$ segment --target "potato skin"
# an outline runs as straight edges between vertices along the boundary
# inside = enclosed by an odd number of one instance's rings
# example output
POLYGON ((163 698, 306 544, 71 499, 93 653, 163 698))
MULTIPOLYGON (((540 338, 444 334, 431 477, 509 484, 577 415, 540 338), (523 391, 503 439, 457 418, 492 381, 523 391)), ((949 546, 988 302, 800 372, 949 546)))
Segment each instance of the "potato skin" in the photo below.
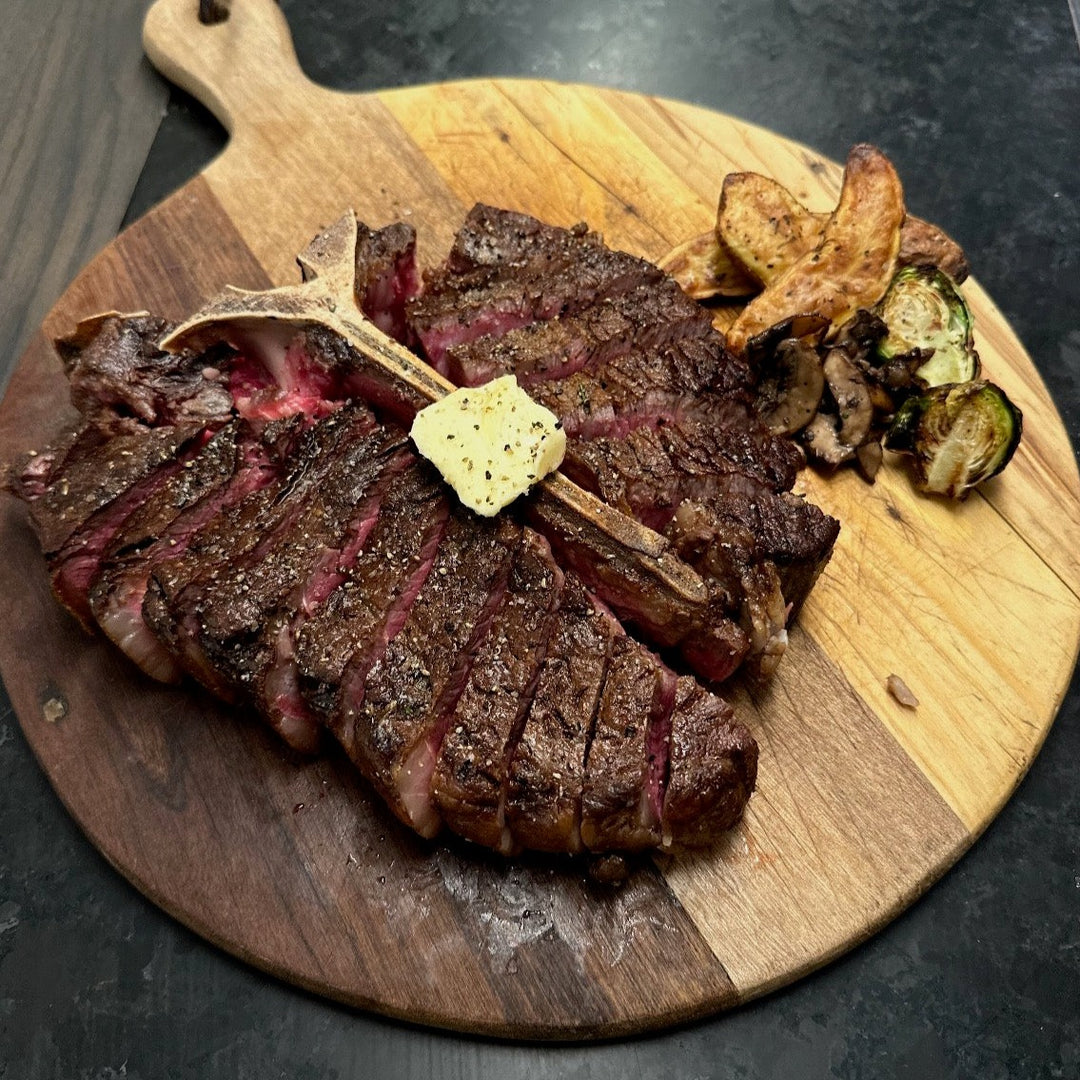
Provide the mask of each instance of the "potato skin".
POLYGON ((868 144, 857 144, 848 156, 839 203, 827 222, 818 245, 801 256, 746 307, 729 330, 726 343, 735 354, 743 354, 749 340, 792 315, 814 312, 828 318, 835 331, 860 308, 870 308, 881 299, 895 271, 900 247, 900 233, 905 214, 902 187, 894 168, 882 152, 868 144))

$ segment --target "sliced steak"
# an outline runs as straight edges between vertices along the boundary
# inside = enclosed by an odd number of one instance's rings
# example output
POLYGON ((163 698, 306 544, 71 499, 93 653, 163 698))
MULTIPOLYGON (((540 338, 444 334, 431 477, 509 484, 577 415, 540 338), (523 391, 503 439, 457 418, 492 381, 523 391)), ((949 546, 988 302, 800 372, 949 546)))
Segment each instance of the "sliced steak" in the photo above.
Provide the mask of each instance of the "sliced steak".
MULTIPOLYGON (((559 417, 569 438, 587 441, 600 438, 621 439, 638 428, 679 428, 695 422, 709 429, 729 429, 748 424, 762 447, 770 445, 746 401, 702 391, 690 394, 647 379, 632 378, 622 383, 615 374, 607 376, 580 373, 562 380, 538 384, 530 388, 530 396, 559 417)), ((800 459, 785 450, 767 452, 767 457, 785 458, 797 466, 800 459)), ((780 476, 786 477, 792 469, 786 464, 780 476)))
POLYGON ((53 589, 59 599, 89 631, 94 626, 87 595, 98 574, 103 556, 127 519, 177 472, 197 449, 204 432, 199 427, 187 426, 158 429, 141 429, 113 437, 102 443, 82 441, 80 455, 68 454, 62 470, 53 474, 45 491, 31 503, 30 518, 41 541, 49 566, 53 589))
POLYGON ((711 320, 705 310, 686 297, 672 280, 651 281, 629 291, 602 298, 599 302, 581 310, 499 334, 490 334, 450 348, 446 355, 447 374, 458 385, 476 386, 503 375, 514 374, 524 387, 548 380, 563 379, 583 369, 601 368, 634 351, 655 351, 672 343, 700 341, 712 335, 711 320))
POLYGON ((585 780, 582 798, 581 839, 590 851, 637 850, 654 846, 659 842, 663 785, 667 767, 671 715, 674 702, 676 678, 653 654, 631 638, 621 636, 614 644, 585 766, 585 780))
POLYGON ((553 614, 561 597, 563 577, 544 538, 528 528, 510 571, 505 598, 473 662, 469 676, 442 741, 432 779, 432 797, 445 824, 460 836, 508 854, 516 847, 506 817, 509 764, 525 721, 548 646, 553 614))
POLYGON ((685 416, 677 422, 637 426, 620 436, 569 440, 563 470, 571 479, 613 506, 662 532, 681 503, 688 498, 706 503, 726 475, 747 476, 764 488, 786 490, 794 481, 797 455, 786 440, 778 440, 756 425, 741 426, 736 419, 744 408, 728 401, 711 415, 724 418, 729 423, 713 423, 699 415, 685 416))
POLYGON ((483 520, 455 507, 432 567, 400 629, 368 671, 347 669, 342 680, 341 701, 329 725, 348 753, 396 815, 422 835, 433 836, 442 823, 431 796, 431 778, 443 737, 478 653, 505 595, 511 562, 523 536, 520 528, 505 518, 483 520))
POLYGON ((741 482, 738 488, 713 497, 712 507, 722 520, 748 529, 753 535, 759 552, 776 566, 785 600, 791 607, 788 620, 795 617, 830 557, 840 529, 839 522, 802 497, 788 492, 766 494, 759 489, 750 492, 741 482))
POLYGON ((450 514, 450 503, 443 484, 428 463, 418 460, 399 476, 383 498, 375 527, 351 563, 342 565, 342 580, 296 630, 292 639, 299 688, 307 705, 325 719, 336 714, 343 673, 350 666, 353 684, 362 688, 368 670, 381 656, 389 640, 400 630, 417 595, 431 571, 450 514))
POLYGON ((487 334, 498 336, 514 328, 585 309, 603 299, 664 280, 662 273, 644 260, 605 248, 597 236, 582 229, 566 230, 550 227, 524 215, 477 205, 459 233, 446 267, 426 276, 424 292, 409 305, 408 316, 430 362, 445 375, 447 349, 487 334))
POLYGON ((204 353, 184 351, 177 354, 165 353, 157 344, 174 326, 157 316, 142 314, 125 316, 111 315, 85 320, 74 333, 55 342, 68 378, 73 404, 92 422, 118 430, 131 430, 140 425, 154 426, 219 421, 227 417, 233 404, 221 375, 233 351, 224 344, 204 353))
POLYGON ((410 225, 396 223, 375 231, 358 222, 358 240, 355 263, 355 294, 363 312, 383 331, 404 344, 413 344, 412 334, 406 318, 406 304, 419 290, 420 281, 416 265, 416 232, 410 225))
POLYGON ((731 706, 715 695, 709 693, 694 680, 685 676, 678 679, 672 716, 669 772, 663 798, 662 827, 664 845, 674 842, 685 845, 709 843, 740 819, 756 781, 758 754, 757 744, 747 729, 734 721, 731 706))
POLYGON ((371 428, 369 419, 361 416, 351 430, 342 433, 341 445, 323 451, 312 467, 313 479, 288 491, 278 502, 278 520, 273 526, 271 543, 261 544, 221 568, 199 606, 198 634, 212 664, 236 683, 255 684, 262 662, 255 656, 267 646, 260 635, 269 618, 282 607, 291 613, 301 608, 310 589, 309 603, 316 607, 326 578, 336 572, 339 554, 346 546, 358 551, 375 523, 385 483, 406 464, 408 456, 400 432, 383 427, 371 428))
MULTIPOLYGON (((277 611, 267 617, 267 625, 254 647, 244 648, 238 657, 251 675, 249 686, 256 705, 275 730, 313 735, 321 729, 321 715, 308 704, 302 694, 295 654, 295 640, 311 616, 320 610, 329 596, 339 587, 365 548, 377 524, 388 487, 394 486, 412 456, 401 450, 393 453, 381 452, 386 463, 365 496, 353 510, 345 532, 338 540, 329 540, 329 533, 318 549, 313 549, 313 528, 307 531, 304 548, 316 556, 308 563, 293 555, 290 569, 295 578, 290 590, 279 598, 277 611)), ((292 746, 299 748, 297 738, 286 737, 292 746)), ((358 469, 355 484, 365 470, 358 469)))
POLYGON ((575 574, 565 576, 565 584, 533 698, 509 766, 505 818, 516 846, 554 852, 578 852, 582 850, 580 827, 586 756, 614 639, 623 634, 612 616, 593 601, 575 574))
POLYGON ((736 820, 754 783, 756 747, 725 704, 687 676, 680 678, 618 623, 625 618, 653 645, 716 680, 730 674, 748 651, 765 657, 784 631, 783 586, 805 591, 836 535, 787 491, 797 463, 788 444, 767 434, 751 413, 752 373, 725 353, 705 314, 650 264, 604 247, 599 236, 480 206, 469 215, 448 262, 417 300, 413 232, 405 226, 358 230, 356 295, 375 323, 408 342, 407 313, 429 355, 467 380, 512 370, 566 418, 573 444, 568 464, 615 505, 669 531, 669 537, 637 537, 659 572, 539 489, 514 512, 484 520, 463 509, 390 421, 407 424, 424 402, 333 333, 267 323, 229 347, 173 357, 156 348, 168 324, 145 317, 88 319, 63 347, 84 428, 19 466, 8 485, 28 502, 62 594, 82 604, 133 659, 161 679, 187 672, 224 698, 253 705, 292 746, 312 750, 323 727, 329 729, 397 816, 425 837, 442 827, 497 850, 608 851, 699 841, 736 820), (683 576, 680 592, 661 583, 682 556, 712 574, 704 585, 683 576), (544 529, 543 535, 517 522, 518 513, 544 529))
MULTIPOLYGON (((603 533, 569 512, 542 488, 529 499, 526 512, 549 539, 563 568, 572 570, 621 619, 640 629, 647 638, 659 648, 678 650, 697 674, 716 682, 727 678, 736 670, 746 654, 749 644, 746 634, 727 614, 732 608, 731 596, 706 582, 705 593, 697 603, 675 594, 671 589, 661 587, 603 533)), ((662 554, 659 561, 675 558, 673 549, 662 554)))
POLYGON ((767 560, 775 566, 786 603, 794 607, 788 621, 798 610, 828 560, 839 532, 839 522, 802 497, 788 492, 776 492, 741 475, 721 478, 708 494, 704 505, 691 499, 681 505, 665 532, 679 556, 716 581, 737 581, 746 569, 767 560))
POLYGON ((383 494, 411 457, 404 449, 400 432, 382 427, 367 432, 363 423, 344 437, 345 446, 333 453, 331 466, 322 471, 317 490, 303 498, 301 507, 287 509, 283 523, 275 528, 273 542, 263 549, 256 548, 222 570, 211 588, 201 594, 196 629, 207 662, 222 679, 243 689, 244 697, 260 707, 261 716, 293 747, 309 753, 317 749, 321 730, 319 719, 303 702, 295 680, 292 635, 333 589, 343 563, 353 562, 375 524, 383 494))
MULTIPOLYGON (((243 572, 244 560, 256 561, 280 539, 318 491, 320 483, 333 461, 332 451, 340 448, 352 420, 371 429, 370 414, 360 406, 358 415, 351 409, 337 412, 305 429, 282 477, 239 502, 201 530, 181 556, 156 567, 149 581, 142 611, 148 626, 173 652, 182 669, 213 692, 229 700, 240 700, 240 687, 219 672, 206 653, 202 637, 203 609, 213 601, 219 582, 243 572)), ((298 418, 292 423, 303 426, 298 418)))
POLYGON ((150 571, 160 562, 182 555, 192 535, 229 505, 270 480, 274 474, 265 445, 241 422, 232 422, 215 435, 186 467, 176 472, 126 522, 110 544, 102 563, 102 570, 89 595, 90 610, 105 634, 146 673, 162 682, 177 682, 182 674, 170 655, 142 619, 142 604, 150 571))
POLYGON ((583 246, 602 247, 600 236, 589 232, 585 223, 579 223, 568 229, 552 226, 525 214, 477 203, 470 211, 456 237, 447 260, 446 268, 449 273, 462 274, 485 268, 504 268, 537 262, 558 262, 574 256, 583 246))

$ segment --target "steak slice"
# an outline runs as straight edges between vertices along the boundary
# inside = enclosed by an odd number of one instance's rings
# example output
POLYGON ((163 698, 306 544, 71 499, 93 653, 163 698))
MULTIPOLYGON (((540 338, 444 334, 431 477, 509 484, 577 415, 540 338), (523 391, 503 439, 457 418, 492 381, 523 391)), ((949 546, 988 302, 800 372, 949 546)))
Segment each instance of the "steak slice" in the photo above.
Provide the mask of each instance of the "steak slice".
POLYGON ((446 354, 447 374, 458 385, 476 386, 503 375, 514 374, 522 386, 531 386, 539 382, 562 379, 584 369, 602 367, 631 352, 656 350, 672 343, 698 341, 710 336, 715 340, 709 315, 682 292, 674 281, 664 278, 609 297, 576 312, 511 330, 499 336, 491 334, 451 347, 446 354))
POLYGON ((408 317, 432 365, 446 375, 446 350, 489 333, 498 336, 512 329, 588 308, 602 299, 626 292, 648 283, 660 284, 664 274, 644 260, 605 248, 599 238, 581 228, 567 230, 551 227, 525 215, 478 205, 471 211, 456 240, 445 268, 426 275, 424 292, 409 304, 408 317))
POLYGON ((353 683, 362 690, 367 672, 384 651, 387 643, 401 628, 412 605, 431 570, 449 518, 450 503, 434 469, 419 458, 397 478, 383 498, 374 529, 351 563, 342 565, 342 578, 323 603, 310 613, 292 636, 298 685, 306 704, 327 721, 337 713, 343 675, 349 666, 353 683))
POLYGON ((74 405, 93 423, 116 430, 133 430, 140 425, 155 426, 222 421, 230 414, 232 402, 221 375, 233 351, 224 344, 203 353, 185 351, 175 354, 163 352, 157 344, 174 326, 156 315, 103 315, 82 322, 73 334, 57 340, 56 347, 64 364, 74 405))
MULTIPOLYGON (((65 431, 53 442, 41 451, 33 450, 20 456, 4 470, 3 488, 28 504, 40 499, 71 467, 78 467, 79 462, 97 452, 111 437, 108 430, 91 423, 83 423, 65 431)), ((44 545, 45 539, 38 531, 39 538, 44 545)), ((34 522, 32 511, 30 518, 32 526, 34 522)))
POLYGON ((90 611, 105 634, 146 673, 163 682, 178 682, 182 673, 169 653, 148 628, 142 617, 142 604, 150 572, 157 563, 181 555, 193 534, 229 504, 265 483, 273 476, 266 448, 250 431, 246 424, 234 421, 217 433, 190 462, 188 467, 173 473, 152 497, 132 514, 110 544, 99 575, 89 594, 90 611))
POLYGON ((613 618, 596 604, 573 573, 568 573, 533 698, 509 766, 505 816, 515 845, 544 851, 577 853, 583 849, 580 827, 586 756, 614 639, 623 633, 613 618))
POLYGON ((329 725, 352 759, 398 817, 423 836, 434 836, 442 823, 431 796, 431 779, 442 740, 474 661, 506 592, 511 562, 522 539, 522 530, 505 517, 482 520, 455 506, 432 567, 400 629, 365 674, 362 667, 344 672, 340 703, 329 725))
POLYGON ((63 468, 54 471, 44 492, 30 503, 30 518, 42 544, 49 567, 53 589, 60 602, 71 611, 88 631, 94 624, 88 600, 89 591, 98 574, 103 556, 126 520, 158 489, 183 468, 184 461, 195 453, 203 430, 196 426, 157 429, 140 429, 99 442, 93 438, 80 439, 64 456, 63 468))
POLYGON ((506 820, 509 765, 527 714, 548 647, 552 618, 562 593, 563 575, 553 560, 547 541, 528 528, 510 571, 506 594, 492 627, 478 651, 440 748, 432 779, 432 797, 445 824, 458 835, 508 854, 516 847, 506 820))
POLYGON ((708 843, 739 820, 756 782, 758 755, 757 744, 747 729, 734 721, 732 708, 717 696, 709 693, 694 680, 686 676, 678 678, 672 719, 669 772, 663 799, 662 828, 664 846, 674 842, 684 845, 708 843))
POLYGON ((632 639, 624 636, 615 640, 585 765, 585 780, 582 798, 581 839, 589 851, 638 850, 654 846, 659 842, 663 784, 667 766, 671 716, 675 697, 676 677, 651 652, 632 639))
POLYGON ((406 318, 406 304, 418 291, 420 282, 415 260, 416 248, 416 230, 403 223, 395 223, 374 231, 358 221, 358 238, 355 262, 355 294, 362 311, 383 331, 403 344, 414 344, 414 339, 406 318))

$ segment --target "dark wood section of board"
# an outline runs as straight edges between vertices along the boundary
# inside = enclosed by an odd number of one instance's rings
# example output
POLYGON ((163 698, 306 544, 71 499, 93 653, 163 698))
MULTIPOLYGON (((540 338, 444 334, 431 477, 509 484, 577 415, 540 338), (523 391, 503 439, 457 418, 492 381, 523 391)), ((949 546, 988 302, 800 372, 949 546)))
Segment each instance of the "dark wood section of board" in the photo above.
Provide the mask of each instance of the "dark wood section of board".
MULTIPOLYGON (((5 496, 0 521, 0 591, 29 594, 21 634, 0 639, 0 663, 28 739, 72 812, 99 849, 149 897, 200 933, 251 963, 342 1001, 418 1020, 519 1037, 606 1034, 678 1020, 735 999, 726 973, 651 862, 633 868, 629 882, 615 890, 593 883, 581 864, 531 858, 512 863, 466 848, 426 844, 397 824, 338 754, 309 762, 290 755, 257 722, 188 689, 159 688, 145 679, 102 639, 88 639, 52 600, 39 550, 21 507, 5 496)), ((171 317, 193 308, 228 281, 259 288, 266 279, 206 186, 197 180, 131 229, 75 283, 47 324, 53 334, 87 311, 150 306, 171 317), (184 250, 196 232, 216 238, 212 249, 184 250)), ((48 339, 42 333, 34 342, 0 409, 3 457, 40 443, 40 432, 59 426, 64 384, 48 339)))
POLYGON ((49 0, 4 0, 0 38, 0 62, 6 74, 0 85, 0 160, 3 164, 3 183, 0 187, 0 293, 6 306, 0 318, 0 385, 52 302, 87 258, 115 236, 165 107, 167 88, 141 56, 140 24, 146 0, 49 0), (110 56, 106 78, 101 54, 110 56))

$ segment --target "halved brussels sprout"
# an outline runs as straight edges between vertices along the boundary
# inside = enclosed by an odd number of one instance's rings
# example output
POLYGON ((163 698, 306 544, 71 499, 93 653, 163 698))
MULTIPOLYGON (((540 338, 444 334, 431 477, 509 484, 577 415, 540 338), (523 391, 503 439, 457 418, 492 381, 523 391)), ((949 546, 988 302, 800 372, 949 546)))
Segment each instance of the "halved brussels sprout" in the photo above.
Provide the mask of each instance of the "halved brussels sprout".
POLYGON ((938 268, 930 266, 903 267, 894 277, 876 311, 888 326, 888 334, 877 344, 877 355, 883 361, 915 353, 932 353, 916 370, 915 375, 930 387, 973 380, 979 375, 980 362, 973 346, 971 313, 951 279, 938 268))
POLYGON ((998 386, 983 380, 933 387, 923 395, 910 398, 900 407, 884 439, 885 449, 913 455, 920 490, 962 499, 977 484, 999 473, 1008 463, 1020 440, 1022 428, 1022 414, 998 386))

